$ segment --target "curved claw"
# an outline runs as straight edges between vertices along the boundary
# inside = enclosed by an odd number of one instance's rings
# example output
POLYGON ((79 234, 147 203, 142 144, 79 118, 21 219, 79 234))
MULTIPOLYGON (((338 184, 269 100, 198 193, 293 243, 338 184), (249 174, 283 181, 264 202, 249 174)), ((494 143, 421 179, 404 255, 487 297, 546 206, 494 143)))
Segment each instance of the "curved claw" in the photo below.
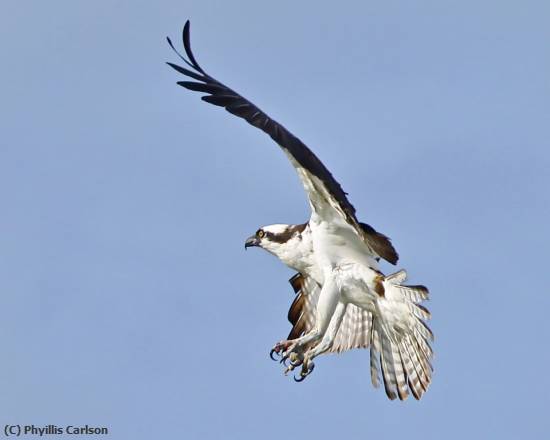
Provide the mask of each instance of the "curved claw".
POLYGON ((294 377, 294 381, 297 382, 301 382, 312 373, 315 367, 315 365, 312 361, 310 364, 310 368, 305 372, 302 371, 300 374, 300 378, 298 380, 295 375, 294 377))
POLYGON ((289 357, 290 356, 286 355, 282 357, 279 362, 285 366, 286 367, 288 366, 287 363, 289 357))
POLYGON ((272 348, 269 354, 270 358, 274 361, 278 361, 278 359, 274 357, 274 353, 275 354, 278 356, 279 356, 279 352, 274 348, 272 348))

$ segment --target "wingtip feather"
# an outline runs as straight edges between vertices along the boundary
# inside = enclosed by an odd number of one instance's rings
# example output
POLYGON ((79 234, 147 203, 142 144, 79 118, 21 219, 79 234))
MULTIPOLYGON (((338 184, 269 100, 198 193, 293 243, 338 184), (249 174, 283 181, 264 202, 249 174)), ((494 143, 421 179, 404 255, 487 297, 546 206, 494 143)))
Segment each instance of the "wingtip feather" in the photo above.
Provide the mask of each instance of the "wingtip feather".
POLYGON ((193 53, 191 49, 190 36, 190 22, 191 21, 187 20, 184 27, 182 34, 183 45, 186 53, 190 60, 194 68, 195 68, 202 73, 205 74, 205 73, 199 64, 196 60, 193 53))

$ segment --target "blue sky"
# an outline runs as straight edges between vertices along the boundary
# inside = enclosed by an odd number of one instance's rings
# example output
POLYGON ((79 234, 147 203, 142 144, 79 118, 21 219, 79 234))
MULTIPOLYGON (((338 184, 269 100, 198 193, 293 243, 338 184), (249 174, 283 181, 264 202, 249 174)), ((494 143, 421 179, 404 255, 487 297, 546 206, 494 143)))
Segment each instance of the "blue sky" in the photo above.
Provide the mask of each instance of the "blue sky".
POLYGON ((7 2, 0 16, 1 85, 0 214, 0 337, 2 352, 0 423, 109 426, 112 439, 188 438, 192 439, 363 438, 541 438, 547 435, 550 291, 547 285, 550 211, 550 5, 543 1, 371 1, 336 4, 282 1, 276 2, 169 1, 7 2), (200 63, 217 78, 236 89, 289 128, 317 153, 348 193, 361 218, 392 238, 413 283, 425 283, 431 290, 432 329, 436 335, 433 385, 422 401, 391 402, 370 384, 366 350, 318 358, 316 372, 302 384, 295 384, 268 356, 269 347, 287 334, 286 312, 293 296, 287 280, 293 273, 265 252, 243 250, 244 239, 263 224, 303 222, 310 213, 291 165, 266 135, 175 85, 178 75, 162 63, 176 60, 163 38, 168 35, 178 42, 183 23, 192 20, 192 43, 200 63))

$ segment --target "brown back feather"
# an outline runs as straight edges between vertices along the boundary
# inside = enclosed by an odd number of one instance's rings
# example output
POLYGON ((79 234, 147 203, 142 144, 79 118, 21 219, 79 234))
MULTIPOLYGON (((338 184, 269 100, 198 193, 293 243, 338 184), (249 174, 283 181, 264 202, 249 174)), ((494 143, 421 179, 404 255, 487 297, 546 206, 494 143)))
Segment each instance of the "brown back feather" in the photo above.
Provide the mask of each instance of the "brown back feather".
POLYGON ((394 265, 398 262, 399 256, 392 244, 390 238, 381 233, 378 232, 373 228, 369 225, 365 223, 360 223, 361 228, 362 228, 365 235, 365 239, 369 245, 376 254, 390 263, 394 265))

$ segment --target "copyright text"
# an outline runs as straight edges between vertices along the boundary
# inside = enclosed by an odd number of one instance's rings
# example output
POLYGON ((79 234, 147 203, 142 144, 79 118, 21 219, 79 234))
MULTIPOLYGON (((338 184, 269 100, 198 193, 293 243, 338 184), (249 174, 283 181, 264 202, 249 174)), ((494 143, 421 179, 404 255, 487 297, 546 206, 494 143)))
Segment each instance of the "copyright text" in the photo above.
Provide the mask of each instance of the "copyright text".
POLYGON ((51 425, 40 426, 34 425, 20 425, 18 424, 14 425, 6 424, 4 427, 4 435, 7 437, 12 436, 16 437, 23 436, 38 436, 40 437, 50 435, 54 436, 57 435, 108 435, 110 430, 106 427, 101 427, 86 425, 81 426, 73 425, 67 425, 63 426, 51 425))

